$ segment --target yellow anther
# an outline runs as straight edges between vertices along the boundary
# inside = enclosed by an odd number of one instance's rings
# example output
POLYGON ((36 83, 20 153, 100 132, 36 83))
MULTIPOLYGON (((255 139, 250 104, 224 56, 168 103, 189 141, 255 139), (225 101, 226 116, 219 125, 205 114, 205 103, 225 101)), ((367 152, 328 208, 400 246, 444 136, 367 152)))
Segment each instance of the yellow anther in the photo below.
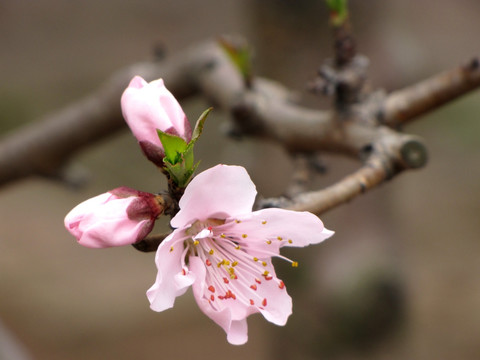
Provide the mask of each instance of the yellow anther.
POLYGON ((237 263, 239 262, 236 261, 232 262, 232 267, 236 267, 235 266, 239 264, 237 263))
POLYGON ((271 244, 273 242, 271 240, 267 240, 266 242, 267 244, 271 244))
POLYGON ((217 264, 218 269, 219 268, 226 262, 223 260, 217 264))
POLYGON ((237 224, 242 222, 239 220, 235 220, 235 221, 237 224))
POLYGON ((226 238, 226 235, 222 233, 220 236, 222 238, 226 238))
POLYGON ((228 260, 223 260, 225 265, 230 265, 230 261, 228 260))
POLYGON ((209 252, 210 255, 213 255, 214 254, 214 250, 212 248, 209 252))
POLYGON ((236 245, 235 248, 237 250, 241 249, 240 248, 240 245, 236 245))
POLYGON ((264 267, 268 265, 267 264, 265 261, 262 261, 262 264, 264 267))
POLYGON ((268 276, 269 275, 269 271, 265 270, 263 274, 263 276, 268 276))
POLYGON ((263 225, 267 224, 267 221, 265 220, 263 221, 262 222, 263 225))
POLYGON ((173 246, 171 246, 170 251, 171 253, 174 249, 173 246))
POLYGON ((259 258, 255 257, 252 259, 256 262, 259 260, 257 259, 259 258))
POLYGON ((289 244, 292 244, 293 242, 290 238, 288 241, 289 244))
POLYGON ((292 263, 292 267, 296 267, 294 268, 298 267, 298 262, 297 261, 293 261, 292 263))
POLYGON ((199 241, 197 240, 196 239, 193 243, 195 246, 199 244, 199 241))
POLYGON ((242 238, 247 238, 247 234, 242 234, 242 238))
POLYGON ((283 238, 279 236, 278 235, 277 240, 279 240, 279 241, 283 240, 283 238))
POLYGON ((230 274, 234 274, 235 273, 235 269, 231 267, 229 269, 228 267, 228 271, 230 274))

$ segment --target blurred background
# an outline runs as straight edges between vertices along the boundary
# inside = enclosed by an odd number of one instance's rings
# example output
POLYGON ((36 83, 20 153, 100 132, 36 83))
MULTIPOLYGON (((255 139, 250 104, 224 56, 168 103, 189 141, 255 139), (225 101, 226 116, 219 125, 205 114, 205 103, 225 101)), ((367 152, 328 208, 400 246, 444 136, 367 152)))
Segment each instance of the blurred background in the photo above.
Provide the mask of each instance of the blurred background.
MULTIPOLYGON (((79 246, 63 227, 63 216, 80 201, 122 185, 156 193, 166 187, 163 178, 141 154, 132 135, 127 130, 89 148, 74 159, 74 169, 88 173, 89 184, 77 191, 43 179, 28 179, 0 189, 0 339, 0 353, 7 359, 209 359, 221 356, 230 359, 480 359, 480 187, 480 94, 475 92, 411 124, 404 130, 424 137, 431 157, 427 168, 402 174, 386 185, 322 216, 327 227, 336 231, 335 237, 319 246, 289 251, 287 255, 301 261, 297 270, 278 262, 278 276, 284 279, 294 300, 294 312, 285 327, 276 327, 257 315, 249 318, 249 342, 241 348, 229 345, 222 330, 199 311, 190 292, 178 299, 174 308, 159 314, 150 310, 145 293, 155 279, 154 253, 145 254, 128 247, 94 251, 79 246), (21 356, 8 352, 6 338, 14 338, 21 356)), ((139 61, 151 59, 155 45, 161 43, 170 55, 196 42, 226 34, 243 34, 255 50, 254 73, 275 79, 299 92, 308 106, 322 108, 329 103, 304 91, 323 59, 332 55, 326 8, 322 0, 221 0, 185 1, 148 0, 126 1, 4 0, 0 2, 0 70, 0 136, 90 93, 118 69, 139 61)), ((371 84, 392 91, 465 61, 479 53, 480 3, 474 0, 390 0, 350 0, 352 20, 360 52, 370 57, 371 84)), ((261 194, 272 197, 281 194, 289 182, 292 165, 284 151, 275 145, 247 140, 240 142, 225 138, 220 129, 227 116, 217 109, 208 119, 205 137, 198 143, 196 157, 202 160, 200 171, 218 163, 245 165, 261 194)), ((337 157, 324 157, 330 173, 315 180, 313 187, 322 188, 356 168, 360 164, 337 157)), ((202 99, 192 99, 181 105, 192 122, 209 105, 202 99)))

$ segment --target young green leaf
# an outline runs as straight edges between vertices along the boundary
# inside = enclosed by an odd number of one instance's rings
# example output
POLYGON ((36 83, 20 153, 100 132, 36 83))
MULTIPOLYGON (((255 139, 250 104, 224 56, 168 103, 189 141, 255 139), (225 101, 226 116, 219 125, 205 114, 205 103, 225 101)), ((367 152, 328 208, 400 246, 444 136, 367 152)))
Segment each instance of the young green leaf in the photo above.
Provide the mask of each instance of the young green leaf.
POLYGON ((182 159, 182 155, 186 150, 188 145, 184 139, 175 135, 169 134, 164 132, 160 130, 157 130, 159 137, 165 152, 164 163, 166 159, 166 161, 173 165, 181 161, 182 159))

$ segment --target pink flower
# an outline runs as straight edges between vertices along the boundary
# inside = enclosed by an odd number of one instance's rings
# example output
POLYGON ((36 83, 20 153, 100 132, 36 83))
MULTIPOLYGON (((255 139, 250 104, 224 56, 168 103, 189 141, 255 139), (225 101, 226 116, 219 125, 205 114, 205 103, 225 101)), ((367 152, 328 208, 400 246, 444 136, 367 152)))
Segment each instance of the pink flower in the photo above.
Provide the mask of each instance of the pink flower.
POLYGON ((184 293, 192 284, 194 297, 201 310, 226 331, 228 341, 233 344, 244 344, 247 340, 247 316, 259 312, 269 321, 278 325, 284 325, 292 311, 292 302, 283 282, 276 277, 270 257, 275 256, 291 261, 279 255, 279 249, 284 246, 302 247, 320 242, 331 236, 333 232, 325 229, 320 219, 311 213, 290 211, 282 209, 268 209, 252 212, 256 190, 245 169, 237 166, 218 165, 196 176, 187 187, 180 201, 180 210, 170 223, 176 229, 160 245, 156 254, 158 273, 155 284, 146 292, 153 310, 162 311, 173 306, 175 298, 184 293))
POLYGON ((75 236, 81 245, 92 248, 101 248, 126 245, 134 243, 144 238, 152 229, 156 218, 163 212, 163 208, 154 195, 125 187, 120 187, 82 202, 69 212, 65 218, 65 226, 70 233, 75 236))
POLYGON ((191 130, 190 125, 180 105, 171 93, 167 90, 162 79, 156 80, 149 83, 139 76, 135 76, 131 81, 128 87, 124 92, 121 99, 122 112, 125 119, 147 158, 160 166, 162 165, 164 150, 157 134, 157 129, 180 137, 189 142, 191 138, 191 130))

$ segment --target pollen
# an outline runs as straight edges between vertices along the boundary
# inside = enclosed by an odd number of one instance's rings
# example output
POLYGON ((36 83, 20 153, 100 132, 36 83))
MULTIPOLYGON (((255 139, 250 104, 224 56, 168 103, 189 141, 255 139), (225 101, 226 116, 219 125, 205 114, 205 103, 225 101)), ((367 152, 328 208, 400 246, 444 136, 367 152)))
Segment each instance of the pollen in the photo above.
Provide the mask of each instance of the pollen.
POLYGON ((232 263, 232 267, 234 267, 238 265, 238 261, 233 261, 232 263))
POLYGON ((293 261, 292 263, 292 267, 296 267, 294 268, 298 267, 298 262, 297 261, 293 261))

